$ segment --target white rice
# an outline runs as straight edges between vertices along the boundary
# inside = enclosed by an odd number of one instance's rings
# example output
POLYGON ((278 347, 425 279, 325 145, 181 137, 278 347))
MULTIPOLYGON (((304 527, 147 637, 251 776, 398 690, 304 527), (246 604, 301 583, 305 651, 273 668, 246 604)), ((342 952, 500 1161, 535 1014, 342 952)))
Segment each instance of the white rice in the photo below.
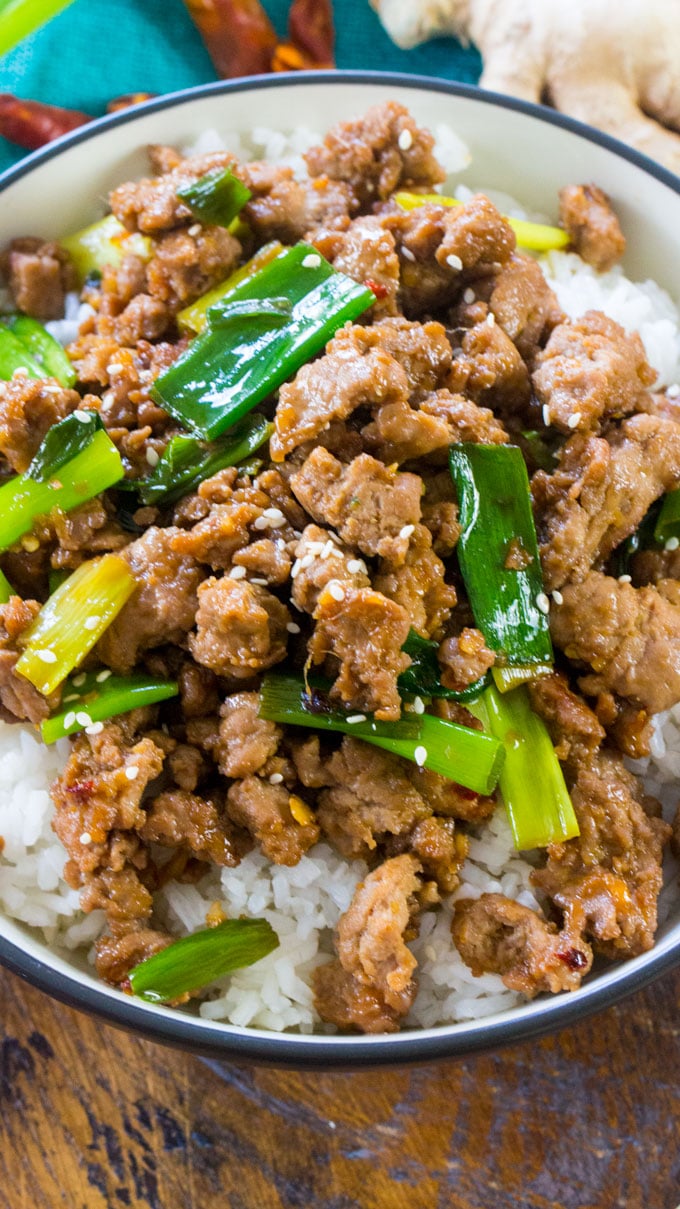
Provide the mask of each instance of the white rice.
MULTIPOLYGON (((271 866, 260 853, 251 854, 235 869, 211 870, 198 885, 169 884, 156 897, 156 920, 180 936, 204 925, 209 909, 218 901, 227 916, 264 916, 276 930, 281 944, 269 957, 219 983, 198 1010, 207 1019, 267 1029, 309 1031, 324 1029, 314 1011, 309 982, 311 971, 332 954, 333 930, 367 868, 362 862, 347 862, 321 842, 293 868, 271 866)), ((86 916, 79 909, 79 896, 62 878, 65 853, 50 827, 54 809, 47 788, 58 774, 70 747, 66 741, 49 748, 42 745, 31 727, 0 724, 0 835, 5 842, 0 859, 0 911, 37 930, 53 950, 87 950, 93 960, 92 943, 106 926, 103 911, 86 916)), ((420 990, 406 1025, 428 1027, 481 1017, 515 1006, 522 1000, 493 974, 475 978, 451 944, 450 925, 454 901, 498 891, 530 907, 537 906, 530 884, 531 864, 515 851, 505 814, 500 807, 491 819, 473 832, 458 891, 437 911, 425 912, 413 951, 419 962, 420 990)), ((620 267, 599 275, 573 255, 554 251, 540 260, 564 310, 573 317, 590 308, 603 310, 630 331, 639 330, 661 386, 680 382, 680 314, 668 295, 651 281, 636 284, 625 277, 620 267)), ((247 142, 239 135, 208 130, 185 153, 229 149, 241 158, 255 157, 289 164, 297 175, 305 175, 303 152, 319 138, 312 130, 300 129, 289 135, 258 127, 247 142)), ((680 706, 657 720, 651 758, 632 767, 644 777, 648 791, 662 798, 669 819, 675 804, 674 784, 680 775, 680 706)), ((460 172, 469 162, 468 150, 451 128, 441 124, 436 130, 438 157, 450 173, 460 172)), ((87 312, 71 294, 65 318, 47 326, 65 344, 74 339, 87 312)), ((491 191, 498 205, 511 216, 527 218, 528 212, 514 198, 491 191)), ((660 905, 660 915, 670 910, 678 892, 670 872, 660 905)), ((463 198, 467 187, 458 186, 457 194, 463 198)))

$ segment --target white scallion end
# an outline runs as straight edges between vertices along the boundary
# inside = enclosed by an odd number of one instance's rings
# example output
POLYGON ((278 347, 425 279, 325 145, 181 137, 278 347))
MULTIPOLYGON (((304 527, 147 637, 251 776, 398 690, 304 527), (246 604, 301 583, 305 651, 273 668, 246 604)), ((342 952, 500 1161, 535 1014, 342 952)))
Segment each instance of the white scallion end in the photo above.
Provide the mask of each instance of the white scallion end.
POLYGON ((548 596, 544 592, 537 594, 536 601, 537 608, 545 615, 549 614, 550 604, 548 596))
POLYGON ((427 749, 424 746, 420 745, 415 748, 414 755, 415 763, 420 767, 424 766, 428 755, 427 749))

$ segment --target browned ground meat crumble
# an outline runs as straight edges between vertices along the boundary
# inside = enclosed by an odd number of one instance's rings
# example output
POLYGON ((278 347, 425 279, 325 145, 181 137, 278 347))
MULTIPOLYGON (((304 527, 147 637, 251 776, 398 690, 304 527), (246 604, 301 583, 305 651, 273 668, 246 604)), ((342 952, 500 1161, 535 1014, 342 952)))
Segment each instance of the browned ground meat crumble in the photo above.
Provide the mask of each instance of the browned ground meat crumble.
MULTIPOLYGON (((639 338, 597 311, 567 320, 535 259, 517 250, 514 230, 484 194, 454 208, 428 203, 406 212, 391 197, 398 188, 431 193, 444 179, 431 135, 392 101, 338 126, 306 154, 309 179, 268 163, 238 164, 228 152, 186 158, 168 146, 149 148, 151 176, 115 188, 109 207, 126 229, 148 239, 148 258, 130 254, 82 289, 91 311, 69 351, 79 379, 77 391, 20 374, 0 385, 0 472, 24 472, 50 426, 80 407, 95 409, 122 456, 128 480, 145 476, 179 426, 149 395, 153 382, 186 348, 176 313, 227 277, 266 240, 307 240, 340 271, 374 290, 375 303, 259 408, 275 425, 258 470, 222 470, 172 507, 146 507, 124 517, 115 491, 74 511, 42 518, 33 537, 3 555, 2 568, 20 593, 0 608, 0 717, 39 723, 59 704, 59 691, 46 701, 15 669, 23 635, 47 595, 49 572, 73 569, 89 556, 117 549, 135 577, 137 589, 101 638, 90 662, 124 675, 135 669, 178 679, 179 699, 120 717, 73 740, 68 763, 52 788, 55 830, 68 854, 65 875, 87 911, 103 908, 109 929, 96 945, 100 976, 124 987, 131 967, 171 942, 154 918, 154 892, 169 879, 197 881, 210 866, 235 866, 255 846, 274 864, 295 865, 320 838, 370 869, 336 928, 336 958, 314 971, 315 1002, 322 1021, 368 1032, 398 1030, 417 993, 416 959, 409 948, 421 910, 456 890, 471 831, 494 811, 497 802, 350 736, 317 736, 258 717, 260 675, 278 665, 323 673, 336 706, 390 720, 402 714, 398 677, 411 663, 403 648, 410 630, 436 642, 443 685, 460 692, 490 670, 496 658, 474 623, 454 556, 461 528, 446 459, 450 443, 506 444, 542 422, 555 454, 553 469, 529 467, 544 579, 560 670, 529 685, 533 708, 547 723, 571 793, 581 835, 544 852, 532 877, 543 907, 538 912, 493 892, 455 903, 452 940, 475 975, 493 971, 523 995, 576 989, 596 958, 635 955, 653 945, 663 850, 671 831, 622 758, 647 754, 652 716, 680 700, 680 557, 673 551, 639 552, 632 561, 632 581, 610 575, 609 559, 663 493, 680 485, 680 408, 651 389, 655 379, 639 338), (214 168, 232 167, 251 190, 242 237, 196 221, 176 191, 214 168)), ((17 238, 1 260, 15 306, 42 320, 60 317, 73 270, 58 244, 17 238)), ((608 197, 591 183, 562 189, 559 218, 578 254, 600 271, 612 267, 626 242, 608 197)), ((432 714, 478 728, 463 705, 435 699, 432 714)))

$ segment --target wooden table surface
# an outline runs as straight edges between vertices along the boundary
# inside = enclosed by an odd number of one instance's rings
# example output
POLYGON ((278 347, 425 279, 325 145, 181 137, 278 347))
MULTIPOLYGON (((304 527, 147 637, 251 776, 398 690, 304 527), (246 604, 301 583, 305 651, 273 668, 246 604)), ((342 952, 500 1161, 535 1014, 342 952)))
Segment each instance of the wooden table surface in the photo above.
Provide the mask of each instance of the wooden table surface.
POLYGON ((12 1209, 369 1209, 674 1209, 680 1201, 680 970, 618 1006, 552 1038, 450 1064, 380 1072, 291 1074, 219 1063, 155 1046, 64 1007, 0 970, 0 1007, 3 1023, 0 1068, 0 1205, 12 1209))

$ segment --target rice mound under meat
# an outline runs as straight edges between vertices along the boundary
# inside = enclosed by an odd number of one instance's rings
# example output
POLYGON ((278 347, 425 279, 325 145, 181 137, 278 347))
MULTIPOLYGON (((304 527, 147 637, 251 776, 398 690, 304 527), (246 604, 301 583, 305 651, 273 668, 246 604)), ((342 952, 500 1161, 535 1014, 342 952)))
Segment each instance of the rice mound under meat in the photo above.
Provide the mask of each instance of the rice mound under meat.
MULTIPOLYGON (((208 910, 218 900, 228 916, 264 916, 279 934, 280 946, 265 959, 226 978, 197 1009, 205 1019, 272 1030, 325 1031, 313 1007, 310 972, 333 954, 332 931, 368 868, 362 861, 349 862, 320 842, 293 867, 271 865, 259 851, 250 854, 235 868, 213 869, 197 884, 171 883, 156 895, 156 915, 169 931, 181 936, 205 925, 208 910)), ((51 828, 54 807, 47 790, 68 757, 68 741, 46 748, 30 726, 0 724, 0 836, 5 840, 0 857, 0 911, 40 932, 51 949, 86 953, 105 926, 104 912, 81 913, 78 892, 63 880, 64 850, 51 828)), ((484 892, 501 893, 529 907, 538 907, 529 880, 533 865, 514 849, 511 832, 502 808, 485 823, 472 830, 468 857, 461 870, 459 887, 440 910, 422 914, 419 936, 410 946, 418 961, 419 991, 404 1027, 431 1027, 484 1017, 519 1005, 524 997, 506 988, 498 974, 475 977, 451 944, 452 904, 459 898, 477 898, 484 892)), ((658 370, 658 386, 672 387, 680 383, 680 313, 668 295, 652 281, 633 283, 618 266, 606 273, 597 273, 573 253, 552 252, 541 258, 542 269, 564 310, 573 318, 590 309, 602 310, 627 330, 640 332, 649 361, 658 370)), ((237 135, 206 131, 185 153, 228 149, 243 158, 257 157, 290 165, 298 175, 306 172, 302 154, 319 136, 303 127, 288 135, 257 127, 247 148, 237 135)), ((676 802, 672 786, 680 775, 680 705, 657 718, 650 759, 629 764, 644 779, 646 789, 660 798, 669 822, 676 802)), ((435 129, 437 155, 450 176, 469 163, 469 153, 453 130, 443 124, 435 129)), ((70 295, 65 317, 47 326, 64 345, 74 339, 85 315, 76 295, 70 295)), ((671 908, 676 893, 676 868, 670 868, 658 906, 660 923, 671 908)), ((516 217, 527 216, 519 202, 480 186, 516 217)), ((456 193, 463 201, 471 192, 461 185, 456 193)), ((453 191, 450 178, 441 191, 453 191)))

